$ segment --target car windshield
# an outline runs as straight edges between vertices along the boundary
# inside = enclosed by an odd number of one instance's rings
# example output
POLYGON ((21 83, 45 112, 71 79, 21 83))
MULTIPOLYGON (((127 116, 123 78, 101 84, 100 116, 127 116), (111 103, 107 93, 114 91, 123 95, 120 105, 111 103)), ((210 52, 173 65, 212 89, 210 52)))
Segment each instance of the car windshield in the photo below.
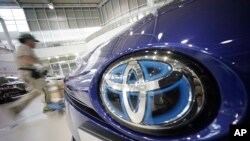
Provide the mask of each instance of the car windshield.
POLYGON ((0 77, 0 85, 7 83, 16 81, 18 79, 12 78, 0 77))
POLYGON ((0 77, 0 84, 8 83, 8 80, 4 77, 0 77))

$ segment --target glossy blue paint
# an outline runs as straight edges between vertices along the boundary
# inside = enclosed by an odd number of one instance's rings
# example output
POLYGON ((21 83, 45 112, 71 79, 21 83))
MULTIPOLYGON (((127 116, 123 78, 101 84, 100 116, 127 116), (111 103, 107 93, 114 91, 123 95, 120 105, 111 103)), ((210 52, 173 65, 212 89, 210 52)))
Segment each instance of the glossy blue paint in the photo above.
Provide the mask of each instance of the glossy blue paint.
MULTIPOLYGON (((69 77, 65 79, 66 87, 70 89, 78 99, 94 109, 109 125, 119 131, 124 135, 137 140, 166 140, 170 139, 183 140, 198 140, 202 139, 211 140, 217 140, 228 134, 230 124, 235 123, 247 123, 249 116, 249 100, 250 88, 248 84, 250 84, 250 66, 248 61, 250 53, 249 47, 250 41, 250 21, 249 17, 250 15, 249 2, 245 0, 230 1, 226 0, 211 0, 207 1, 197 0, 187 0, 181 3, 172 4, 171 6, 160 9, 157 15, 150 15, 134 24, 132 28, 116 37, 104 45, 106 46, 100 46, 89 54, 90 58, 85 66, 79 69, 69 77), (215 78, 221 94, 221 104, 218 114, 212 123, 207 127, 197 132, 184 136, 159 137, 142 134, 128 129, 118 124, 115 120, 108 116, 99 100, 99 84, 103 71, 115 60, 125 55, 141 50, 149 50, 151 49, 164 49, 181 53, 191 57, 205 66, 215 78), (130 31, 133 31, 133 35, 129 35, 130 31), (94 59, 90 59, 92 55, 94 59)), ((98 122, 98 126, 105 126, 98 122)))
MULTIPOLYGON (((103 71, 98 71, 92 80, 90 84, 90 93, 91 93, 90 97, 93 104, 95 110, 101 115, 102 115, 105 120, 110 123, 111 126, 116 128, 125 134, 139 140, 147 138, 149 140, 156 140, 154 139, 161 140, 172 139, 187 140, 187 138, 196 139, 204 138, 205 139, 209 137, 209 139, 217 139, 224 135, 228 133, 229 125, 234 122, 241 120, 245 113, 246 108, 247 104, 247 98, 245 88, 242 82, 236 74, 227 66, 217 59, 207 54, 200 54, 200 52, 194 50, 190 50, 186 48, 182 48, 181 46, 175 46, 175 50, 179 52, 183 52, 191 56, 192 54, 195 59, 200 59, 201 61, 214 75, 220 88, 222 96, 222 104, 218 115, 214 122, 210 124, 207 128, 193 135, 186 137, 179 137, 175 138, 169 137, 160 137, 162 138, 156 137, 148 136, 131 131, 121 126, 115 121, 107 115, 103 108, 98 99, 99 98, 98 83, 103 71), (226 78, 230 78, 231 81, 225 81, 224 77, 226 78), (237 93, 237 97, 235 96, 237 93)), ((113 61, 109 61, 106 65, 107 66, 113 61)), ((170 45, 173 46, 175 45, 170 45)))

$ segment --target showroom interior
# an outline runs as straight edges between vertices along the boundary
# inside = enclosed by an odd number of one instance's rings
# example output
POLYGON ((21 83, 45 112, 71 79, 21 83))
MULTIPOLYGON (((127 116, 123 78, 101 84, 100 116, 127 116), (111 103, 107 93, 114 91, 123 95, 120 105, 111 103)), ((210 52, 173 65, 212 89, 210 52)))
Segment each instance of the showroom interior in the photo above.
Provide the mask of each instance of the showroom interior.
POLYGON ((231 139, 230 133, 240 137, 248 133, 244 130, 239 131, 235 130, 250 124, 249 119, 250 108, 249 104, 250 84, 249 46, 250 42, 250 2, 246 0, 229 1, 225 0, 210 0, 206 1, 198 0, 0 0, 0 141, 98 141, 105 140, 109 141, 124 140, 162 141, 169 140, 183 141, 196 140, 226 140, 231 139))
MULTIPOLYGON (((78 57, 99 44, 111 38, 138 20, 142 18, 153 10, 169 2, 168 1, 140 0, 0 0, 0 16, 1 20, 0 29, 0 77, 18 77, 18 71, 15 62, 15 51, 20 44, 18 37, 24 33, 30 33, 39 41, 36 45, 34 52, 37 56, 42 64, 48 67, 49 74, 46 78, 50 83, 54 87, 62 85, 62 81, 69 73, 74 71, 79 64, 78 57)), ((0 141, 35 141, 70 141, 72 136, 67 126, 65 114, 57 110, 44 113, 42 109, 42 104, 40 96, 34 100, 21 114, 17 119, 18 124, 13 127, 6 127, 0 130, 0 141)), ((52 96, 52 101, 63 99, 62 95, 63 91, 61 90, 52 96)), ((14 100, 4 102, 1 106, 7 106, 15 101, 16 97, 14 100)), ((90 137, 85 140, 95 140, 90 137)), ((6 122, 4 120, 0 122, 6 122)))

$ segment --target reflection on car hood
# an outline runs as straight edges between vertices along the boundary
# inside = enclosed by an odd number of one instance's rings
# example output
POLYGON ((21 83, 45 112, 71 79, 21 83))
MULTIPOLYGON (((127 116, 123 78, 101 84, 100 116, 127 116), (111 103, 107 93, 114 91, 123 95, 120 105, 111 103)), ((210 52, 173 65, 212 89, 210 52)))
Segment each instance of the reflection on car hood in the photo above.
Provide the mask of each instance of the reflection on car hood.
POLYGON ((22 84, 26 84, 24 82, 20 81, 13 81, 15 82, 11 82, 2 84, 3 85, 11 85, 22 84))

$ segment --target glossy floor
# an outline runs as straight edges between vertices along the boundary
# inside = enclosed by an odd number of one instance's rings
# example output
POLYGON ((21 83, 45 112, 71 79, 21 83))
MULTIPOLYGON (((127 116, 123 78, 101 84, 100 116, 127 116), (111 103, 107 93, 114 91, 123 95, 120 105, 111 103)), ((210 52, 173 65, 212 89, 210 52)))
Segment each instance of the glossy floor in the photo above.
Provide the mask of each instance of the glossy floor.
MULTIPOLYGON (((67 126, 67 124, 64 112, 57 112, 59 111, 43 113, 42 110, 43 105, 42 105, 40 97, 34 100, 20 115, 17 120, 18 125, 17 123, 14 127, 10 128, 6 128, 10 126, 6 126, 5 128, 0 128, 0 141, 71 141, 71 134, 67 126)), ((0 111, 0 125, 6 121, 4 120, 9 120, 3 118, 7 118, 6 117, 3 112, 0 111)), ((12 103, 10 103, 6 104, 0 105, 0 108, 7 107, 7 106, 12 103)))

